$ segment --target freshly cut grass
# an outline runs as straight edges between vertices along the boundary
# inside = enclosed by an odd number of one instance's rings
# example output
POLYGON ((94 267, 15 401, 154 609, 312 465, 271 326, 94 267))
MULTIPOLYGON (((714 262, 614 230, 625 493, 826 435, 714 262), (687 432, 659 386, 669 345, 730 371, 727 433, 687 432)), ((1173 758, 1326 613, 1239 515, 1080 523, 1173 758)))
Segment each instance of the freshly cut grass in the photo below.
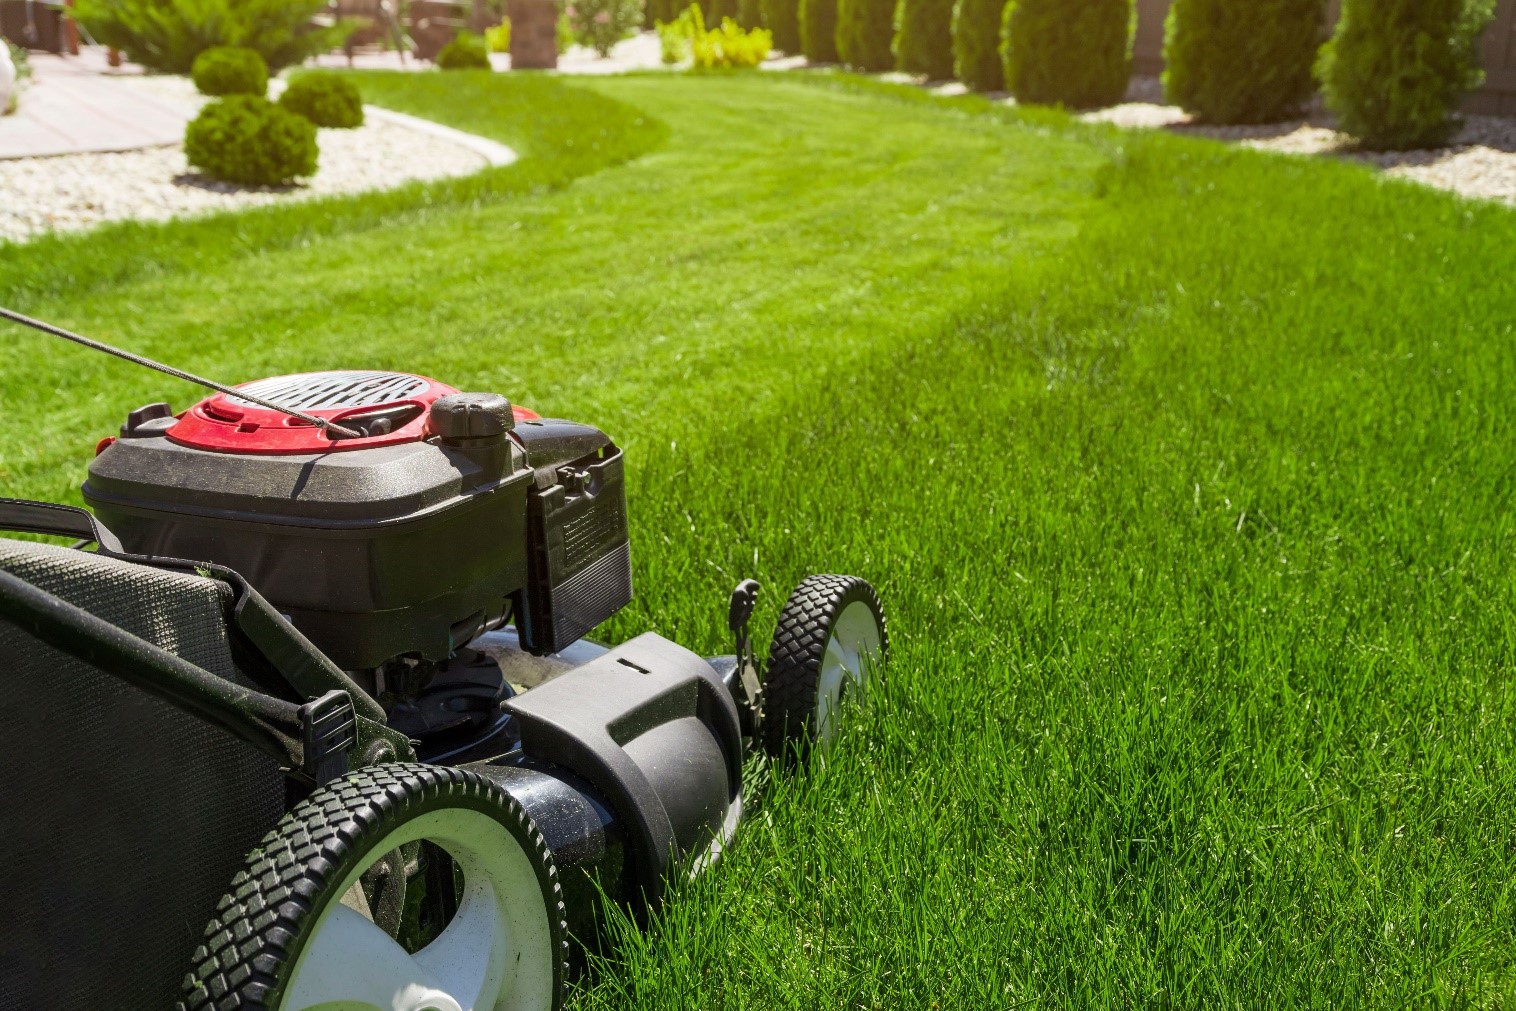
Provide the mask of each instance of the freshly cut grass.
MULTIPOLYGON (((649 934, 630 933, 575 997, 577 1007, 1506 1006, 1516 1000, 1513 873, 1512 495, 1516 218, 1347 166, 1275 157, 1167 136, 1132 135, 837 78, 755 77, 633 77, 554 87, 644 117, 645 154, 608 172, 569 171, 598 121, 512 101, 537 81, 480 77, 465 95, 414 79, 364 77, 365 96, 526 145, 546 183, 455 201, 446 187, 416 187, 413 207, 340 202, 288 217, 295 240, 257 217, 121 231, 0 251, 0 300, 229 380, 330 366, 408 368, 606 427, 628 450, 638 600, 604 632, 616 639, 651 626, 699 650, 723 649, 724 591, 744 574, 766 583, 759 624, 773 621, 788 586, 810 571, 851 571, 876 581, 889 608, 896 651, 887 678, 817 776, 775 779, 717 871, 681 888, 649 934), (250 238, 198 261, 185 253, 221 228, 250 238), (96 264, 168 249, 154 268, 114 273, 96 264), (54 256, 92 282, 82 296, 47 275, 54 256)), ((5 330, 0 475, 8 494, 73 500, 92 443, 138 402, 195 397, 189 388, 33 335, 5 330)))
POLYGON ((524 161, 464 177, 429 183, 415 182, 383 192, 210 216, 165 226, 154 223, 120 222, 84 235, 58 234, 20 245, 0 241, 0 290, 13 306, 49 298, 81 298, 98 286, 115 285, 152 274, 226 267, 255 255, 403 222, 418 226, 438 214, 448 215, 529 193, 559 188, 581 176, 626 161, 660 144, 663 127, 634 109, 607 97, 590 95, 549 78, 523 75, 506 88, 488 86, 489 72, 462 71, 443 76, 390 73, 353 74, 368 102, 429 115, 439 106, 450 106, 449 123, 509 144, 524 161))

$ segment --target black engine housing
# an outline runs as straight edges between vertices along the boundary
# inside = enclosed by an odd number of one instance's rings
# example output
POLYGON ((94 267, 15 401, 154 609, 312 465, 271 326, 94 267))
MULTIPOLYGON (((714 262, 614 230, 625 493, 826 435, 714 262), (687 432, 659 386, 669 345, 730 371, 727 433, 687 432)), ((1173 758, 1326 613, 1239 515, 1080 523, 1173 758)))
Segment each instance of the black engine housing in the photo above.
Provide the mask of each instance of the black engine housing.
POLYGON ((134 554, 215 562, 238 571, 338 665, 349 670, 372 669, 399 655, 442 660, 486 629, 515 616, 522 644, 538 654, 556 651, 586 633, 631 600, 631 585, 622 454, 605 434, 589 426, 558 420, 529 420, 492 439, 429 438, 408 443, 325 453, 247 454, 200 449, 171 440, 172 424, 152 423, 129 428, 92 461, 82 493, 97 515, 134 554))

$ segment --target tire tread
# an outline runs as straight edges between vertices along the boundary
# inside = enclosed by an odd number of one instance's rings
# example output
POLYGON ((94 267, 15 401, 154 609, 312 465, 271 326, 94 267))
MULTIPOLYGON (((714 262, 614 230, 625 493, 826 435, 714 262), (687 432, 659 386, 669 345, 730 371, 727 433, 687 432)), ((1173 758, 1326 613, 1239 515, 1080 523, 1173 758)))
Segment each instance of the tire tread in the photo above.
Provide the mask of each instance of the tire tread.
POLYGON ((323 786, 286 815, 249 854, 243 869, 234 877, 192 959, 177 1011, 270 1011, 287 981, 309 920, 325 892, 365 850, 371 838, 401 821, 417 806, 452 800, 484 801, 495 810, 538 864, 539 879, 550 896, 549 921, 557 958, 554 1009, 561 1006, 567 970, 567 918, 556 868, 543 838, 523 808, 499 787, 466 770, 421 764, 391 763, 366 768, 323 786))
POLYGON ((882 656, 888 653, 888 632, 879 598, 872 585, 857 576, 821 574, 808 577, 793 591, 781 613, 771 646, 763 694, 763 743, 766 751, 776 759, 790 755, 797 745, 803 752, 811 735, 815 732, 814 713, 819 682, 819 665, 832 624, 846 606, 858 600, 866 601, 880 621, 882 656))

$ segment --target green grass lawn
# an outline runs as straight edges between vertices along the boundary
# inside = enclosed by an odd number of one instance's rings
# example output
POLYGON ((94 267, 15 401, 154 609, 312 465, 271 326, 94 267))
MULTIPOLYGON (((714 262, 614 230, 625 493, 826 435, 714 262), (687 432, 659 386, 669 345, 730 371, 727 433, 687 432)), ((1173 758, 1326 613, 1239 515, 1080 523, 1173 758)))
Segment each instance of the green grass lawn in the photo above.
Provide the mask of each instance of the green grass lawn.
MULTIPOLYGON (((725 591, 742 575, 765 582, 761 624, 771 623, 790 585, 810 571, 854 571, 882 589, 896 647, 887 680, 818 776, 774 782, 725 863, 678 893, 652 932, 629 937, 573 998, 575 1008, 995 1008, 1017 1006, 1510 1006, 1516 1002, 1513 493, 1516 488, 1516 217, 1339 164, 1272 157, 1164 135, 1135 135, 839 79, 765 74, 574 81, 498 76, 361 76, 369 99, 492 135, 524 151, 518 166, 390 195, 0 248, 0 302, 226 380, 336 366, 407 368, 603 426, 627 447, 638 596, 609 637, 654 628, 700 650, 722 650, 725 591)), ((197 397, 190 387, 11 327, 0 332, 0 481, 8 494, 74 501, 92 445, 139 402, 197 397)))

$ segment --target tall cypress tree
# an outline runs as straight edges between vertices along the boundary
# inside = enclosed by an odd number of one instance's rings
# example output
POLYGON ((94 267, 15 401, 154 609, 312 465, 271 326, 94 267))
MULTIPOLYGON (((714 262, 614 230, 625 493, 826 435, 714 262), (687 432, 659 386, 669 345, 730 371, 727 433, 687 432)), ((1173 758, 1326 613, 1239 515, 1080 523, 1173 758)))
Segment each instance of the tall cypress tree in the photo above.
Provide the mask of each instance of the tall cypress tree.
POLYGON ((1484 80, 1478 53, 1478 41, 1493 12, 1493 0, 1345 0, 1336 31, 1321 53, 1318 70, 1327 104, 1337 116, 1342 129, 1370 148, 1405 149, 1442 145, 1458 126, 1454 112, 1460 100, 1484 80))
POLYGON ((776 50, 789 54, 799 53, 802 49, 799 18, 799 0, 761 0, 761 5, 764 27, 771 31, 773 36, 773 46, 776 50))
POLYGON ((1321 42, 1326 0, 1250 0, 1244 4, 1230 0, 1175 0, 1166 23, 1164 90, 1169 100, 1204 121, 1218 123, 1256 123, 1278 121, 1295 113, 1313 91, 1312 68, 1321 42))
POLYGON ((985 92, 1002 90, 1005 86, 1003 65, 999 49, 1003 13, 1007 0, 958 0, 953 19, 953 39, 956 77, 972 90, 985 92))
POLYGON ((646 0, 645 7, 645 23, 652 24, 660 21, 666 24, 675 20, 689 4, 683 0, 646 0), (680 2, 684 2, 684 6, 680 6, 680 2))
POLYGON ((876 72, 893 70, 895 63, 892 45, 895 33, 895 0, 838 0, 837 11, 836 48, 841 61, 857 70, 876 72))
POLYGON ((799 27, 801 42, 801 51, 808 61, 816 63, 835 63, 840 61, 836 47, 837 0, 799 0, 799 27))
POLYGON ((1011 0, 1004 12, 1002 51, 1007 86, 1021 103, 1059 104, 1073 108, 1090 108, 1113 104, 1124 96, 1131 73, 1132 0, 1011 0))
POLYGON ((952 32, 953 0, 900 0, 899 29, 894 41, 897 69, 907 73, 924 75, 931 80, 952 79, 954 71, 954 56, 952 32))

